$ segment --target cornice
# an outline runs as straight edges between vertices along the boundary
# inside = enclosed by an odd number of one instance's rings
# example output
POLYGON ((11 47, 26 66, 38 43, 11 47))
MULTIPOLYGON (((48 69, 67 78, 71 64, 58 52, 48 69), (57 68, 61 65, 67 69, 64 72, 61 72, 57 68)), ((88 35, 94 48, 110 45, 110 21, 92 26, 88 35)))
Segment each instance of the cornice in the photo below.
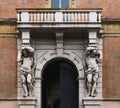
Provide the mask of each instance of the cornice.
POLYGON ((110 24, 114 24, 118 23, 119 25, 120 21, 120 18, 102 18, 102 23, 104 24, 105 23, 110 24))
POLYGON ((17 18, 0 18, 0 25, 6 24, 15 25, 17 22, 17 18))

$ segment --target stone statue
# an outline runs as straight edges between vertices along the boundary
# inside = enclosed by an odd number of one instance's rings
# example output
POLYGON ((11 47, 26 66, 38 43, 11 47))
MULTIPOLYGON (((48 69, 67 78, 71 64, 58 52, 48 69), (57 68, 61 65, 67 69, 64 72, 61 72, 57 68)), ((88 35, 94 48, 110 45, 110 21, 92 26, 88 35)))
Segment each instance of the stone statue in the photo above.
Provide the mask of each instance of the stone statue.
POLYGON ((96 90, 97 82, 99 76, 99 72, 98 65, 100 59, 98 58, 100 58, 100 54, 95 46, 88 46, 86 49, 86 58, 87 70, 85 71, 86 75, 86 84, 88 92, 87 96, 90 96, 95 97, 97 94, 96 90))
POLYGON ((20 57, 18 61, 22 62, 21 63, 21 70, 20 68, 21 76, 21 82, 23 87, 24 93, 23 97, 24 95, 24 97, 29 96, 33 96, 33 89, 35 81, 34 66, 34 59, 33 55, 34 53, 34 49, 32 47, 28 46, 29 47, 22 47, 22 49, 20 57))

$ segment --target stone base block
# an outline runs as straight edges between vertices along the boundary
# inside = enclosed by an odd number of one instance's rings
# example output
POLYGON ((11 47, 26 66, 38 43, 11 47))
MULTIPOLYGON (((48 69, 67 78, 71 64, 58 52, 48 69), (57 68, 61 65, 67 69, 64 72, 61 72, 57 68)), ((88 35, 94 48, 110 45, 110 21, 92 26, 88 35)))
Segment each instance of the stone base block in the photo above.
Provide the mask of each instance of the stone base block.
POLYGON ((18 108, 36 108, 37 101, 36 97, 19 97, 18 100, 18 108))
POLYGON ((83 100, 84 108, 101 108, 101 104, 102 100, 101 102, 102 99, 99 97, 87 97, 83 98, 83 100))

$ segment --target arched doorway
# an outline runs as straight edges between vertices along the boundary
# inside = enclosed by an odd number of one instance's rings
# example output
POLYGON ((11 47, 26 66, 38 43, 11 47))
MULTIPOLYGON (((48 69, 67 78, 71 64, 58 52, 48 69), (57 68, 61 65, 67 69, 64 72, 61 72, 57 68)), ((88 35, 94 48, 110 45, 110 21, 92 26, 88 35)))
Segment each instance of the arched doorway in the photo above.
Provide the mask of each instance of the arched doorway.
POLYGON ((42 77, 43 78, 42 83, 42 108, 78 108, 78 96, 79 98, 78 89, 78 79, 77 81, 78 73, 76 68, 70 61, 63 59, 56 59, 49 61, 44 67, 42 77))

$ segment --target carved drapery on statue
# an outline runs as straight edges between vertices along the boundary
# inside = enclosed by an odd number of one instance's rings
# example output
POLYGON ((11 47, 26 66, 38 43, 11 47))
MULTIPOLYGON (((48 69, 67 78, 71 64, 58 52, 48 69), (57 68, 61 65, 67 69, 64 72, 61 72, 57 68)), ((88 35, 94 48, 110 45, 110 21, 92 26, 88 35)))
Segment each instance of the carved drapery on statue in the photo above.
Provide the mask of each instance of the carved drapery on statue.
POLYGON ((96 86, 97 88, 97 82, 99 75, 99 68, 98 64, 100 60, 100 52, 99 54, 98 50, 96 46, 89 46, 86 48, 85 57, 86 55, 86 60, 87 70, 85 72, 86 77, 86 81, 87 93, 88 91, 87 96, 96 97, 97 95, 96 86))
POLYGON ((33 48, 29 46, 25 46, 27 47, 22 47, 21 54, 19 56, 18 61, 21 62, 20 74, 21 76, 21 83, 23 88, 24 94, 23 96, 25 97, 28 96, 33 96, 33 91, 35 80, 35 72, 34 68, 35 70, 34 65, 34 48, 33 48))

